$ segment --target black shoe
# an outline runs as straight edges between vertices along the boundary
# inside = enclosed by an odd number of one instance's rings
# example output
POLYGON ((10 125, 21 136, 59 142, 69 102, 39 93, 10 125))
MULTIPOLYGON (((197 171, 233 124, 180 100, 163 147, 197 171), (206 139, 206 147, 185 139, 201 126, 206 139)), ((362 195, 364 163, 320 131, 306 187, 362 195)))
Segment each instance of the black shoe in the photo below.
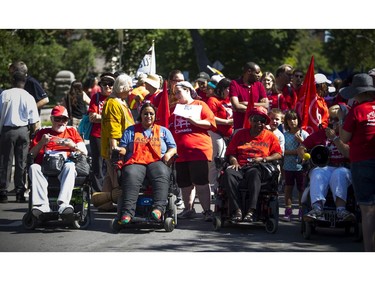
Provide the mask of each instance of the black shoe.
POLYGON ((6 193, 0 193, 0 203, 8 203, 8 197, 6 193))
POLYGON ((19 203, 25 203, 26 201, 26 199, 23 193, 17 193, 16 196, 16 202, 19 203))

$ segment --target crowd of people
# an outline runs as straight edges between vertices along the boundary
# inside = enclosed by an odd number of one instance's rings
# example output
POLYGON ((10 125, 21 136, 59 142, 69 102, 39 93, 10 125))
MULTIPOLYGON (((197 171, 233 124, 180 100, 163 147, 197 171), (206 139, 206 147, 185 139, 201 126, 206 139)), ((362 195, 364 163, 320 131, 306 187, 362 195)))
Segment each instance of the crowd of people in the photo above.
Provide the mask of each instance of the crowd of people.
MULTIPOLYGON (((316 219, 324 205, 327 189, 331 188, 337 207, 337 218, 344 220, 354 220, 355 216, 345 209, 347 187, 352 184, 361 210, 365 251, 374 251, 375 215, 375 102, 375 70, 350 76, 344 81, 339 80, 331 81, 321 72, 314 75, 314 100, 317 105, 318 121, 315 132, 307 129, 297 102, 305 95, 303 84, 305 73, 289 64, 283 64, 274 71, 263 71, 256 62, 245 62, 240 76, 231 79, 219 73, 200 72, 192 83, 186 81, 181 71, 177 69, 171 71, 166 79, 169 108, 168 126, 158 125, 157 112, 163 94, 163 77, 157 74, 142 74, 134 81, 128 74, 105 72, 97 80, 97 85, 86 95, 80 81, 74 81, 62 105, 53 108, 51 115, 52 128, 48 131, 39 131, 34 140, 29 137, 40 126, 39 111, 48 101, 47 95, 37 86, 38 82, 27 74, 27 66, 18 60, 9 67, 12 88, 3 91, 0 97, 1 122, 0 173, 0 203, 6 203, 12 164, 14 154, 16 166, 14 181, 18 202, 25 202, 26 156, 29 150, 37 157, 49 146, 63 146, 62 150, 87 152, 82 146, 82 138, 69 130, 68 142, 58 143, 53 136, 66 133, 68 122, 76 129, 84 115, 88 114, 92 127, 89 139, 89 152, 92 157, 93 189, 99 193, 121 190, 123 195, 121 223, 129 223, 134 215, 136 195, 145 176, 151 177, 155 191, 155 196, 152 217, 159 220, 165 210, 166 182, 169 178, 169 171, 164 165, 176 152, 176 180, 180 193, 178 197, 180 212, 177 218, 184 219, 195 217, 196 212, 194 207, 196 196, 202 206, 204 221, 212 221, 211 199, 218 187, 217 179, 221 169, 215 163, 215 159, 226 159, 229 164, 223 175, 223 184, 229 195, 233 220, 252 222, 262 176, 256 165, 248 165, 249 159, 254 162, 270 162, 278 159, 280 191, 285 193, 285 213, 281 219, 289 223, 293 217, 293 187, 297 188, 298 219, 316 219), (312 211, 303 217, 301 210, 301 198, 306 185, 306 172, 303 168, 304 154, 318 144, 326 145, 331 151, 328 167, 312 169, 309 173, 312 211), (243 213, 238 200, 238 185, 243 180, 249 181, 250 207, 243 213), (113 151, 118 151, 126 158, 120 185, 110 159, 113 151)), ((66 186, 59 199, 62 213, 70 210, 71 180, 67 179, 74 171, 67 165, 62 175, 62 186, 66 186)), ((45 197, 46 184, 42 184, 37 198, 33 198, 36 215, 49 210, 45 197)), ((33 178, 40 183, 46 181, 36 163, 30 171, 33 178)), ((111 201, 99 207, 104 211, 115 210, 117 202, 111 201)))

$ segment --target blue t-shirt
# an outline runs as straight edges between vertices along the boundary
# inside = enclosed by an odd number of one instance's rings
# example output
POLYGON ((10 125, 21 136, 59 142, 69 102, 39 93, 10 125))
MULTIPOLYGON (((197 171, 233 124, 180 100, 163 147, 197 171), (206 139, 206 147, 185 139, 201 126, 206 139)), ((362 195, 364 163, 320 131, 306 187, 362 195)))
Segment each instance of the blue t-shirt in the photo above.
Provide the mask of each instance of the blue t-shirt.
MULTIPOLYGON (((301 171, 302 169, 302 165, 298 163, 299 158, 297 154, 293 155, 288 155, 284 154, 284 164, 283 169, 287 171, 301 171)), ((300 145, 300 143, 295 140, 295 135, 291 133, 287 130, 284 134, 285 140, 285 151, 288 150, 293 150, 297 149, 300 145)), ((301 131, 301 135, 303 140, 305 140, 309 135, 306 131, 302 130, 301 131)))
MULTIPOLYGON (((132 125, 127 128, 124 132, 119 144, 120 147, 122 147, 126 148, 125 161, 126 161, 132 156, 134 147, 134 141, 135 129, 134 125, 132 125)), ((171 148, 176 148, 176 143, 174 139, 170 130, 160 125, 161 152, 161 156, 162 158, 167 151, 167 150, 171 148)), ((151 136, 152 130, 151 128, 143 131, 144 135, 148 138, 151 136)))

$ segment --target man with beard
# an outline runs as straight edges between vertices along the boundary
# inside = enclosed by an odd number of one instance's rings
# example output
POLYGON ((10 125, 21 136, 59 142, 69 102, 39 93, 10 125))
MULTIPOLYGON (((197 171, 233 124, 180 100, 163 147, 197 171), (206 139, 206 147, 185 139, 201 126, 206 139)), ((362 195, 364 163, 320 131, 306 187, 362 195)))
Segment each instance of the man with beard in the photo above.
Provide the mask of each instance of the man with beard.
MULTIPOLYGON (((32 212, 34 216, 38 217, 43 213, 52 211, 50 209, 48 195, 48 182, 42 171, 42 163, 44 154, 62 153, 66 158, 73 152, 79 152, 87 155, 87 150, 85 144, 78 132, 74 127, 66 127, 69 119, 68 113, 65 107, 58 105, 52 109, 51 114, 52 128, 44 128, 38 131, 30 146, 30 153, 34 158, 34 164, 30 165, 29 173, 32 183, 32 199, 33 205, 32 212)), ((75 162, 66 161, 58 177, 60 182, 60 190, 57 202, 59 206, 58 210, 60 214, 68 215, 74 212, 73 207, 69 204, 72 196, 76 175, 75 162)))

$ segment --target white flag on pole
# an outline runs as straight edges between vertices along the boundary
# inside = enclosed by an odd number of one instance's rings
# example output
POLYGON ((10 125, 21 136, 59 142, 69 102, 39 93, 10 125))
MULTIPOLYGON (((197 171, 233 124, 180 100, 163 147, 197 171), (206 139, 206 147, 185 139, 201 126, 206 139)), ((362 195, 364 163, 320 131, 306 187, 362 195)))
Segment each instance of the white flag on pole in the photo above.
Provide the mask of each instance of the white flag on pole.
POLYGON ((136 77, 138 77, 140 73, 150 74, 154 74, 156 73, 156 69, 155 54, 154 42, 153 41, 152 45, 142 60, 140 64, 136 73, 136 77))

